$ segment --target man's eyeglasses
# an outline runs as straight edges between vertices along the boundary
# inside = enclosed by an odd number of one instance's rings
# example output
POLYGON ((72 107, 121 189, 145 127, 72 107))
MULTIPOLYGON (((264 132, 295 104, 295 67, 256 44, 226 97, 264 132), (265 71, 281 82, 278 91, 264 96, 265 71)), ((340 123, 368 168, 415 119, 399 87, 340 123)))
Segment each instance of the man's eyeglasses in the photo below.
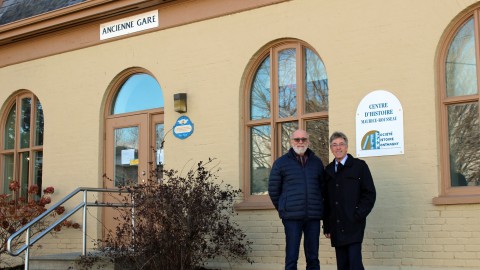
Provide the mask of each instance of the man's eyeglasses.
POLYGON ((298 143, 299 142, 307 142, 308 140, 308 138, 293 138, 294 141, 298 143))
POLYGON ((341 143, 339 144, 331 144, 331 147, 335 148, 341 146, 339 147, 344 147, 347 145, 345 143, 341 143))

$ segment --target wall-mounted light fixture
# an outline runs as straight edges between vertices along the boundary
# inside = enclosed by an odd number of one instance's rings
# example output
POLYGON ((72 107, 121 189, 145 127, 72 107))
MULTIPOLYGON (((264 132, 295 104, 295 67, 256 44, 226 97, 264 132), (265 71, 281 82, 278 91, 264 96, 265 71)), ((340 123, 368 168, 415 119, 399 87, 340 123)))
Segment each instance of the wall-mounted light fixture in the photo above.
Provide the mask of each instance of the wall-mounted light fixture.
POLYGON ((178 94, 174 94, 174 109, 176 112, 183 113, 187 112, 187 94, 185 93, 176 93, 178 94))

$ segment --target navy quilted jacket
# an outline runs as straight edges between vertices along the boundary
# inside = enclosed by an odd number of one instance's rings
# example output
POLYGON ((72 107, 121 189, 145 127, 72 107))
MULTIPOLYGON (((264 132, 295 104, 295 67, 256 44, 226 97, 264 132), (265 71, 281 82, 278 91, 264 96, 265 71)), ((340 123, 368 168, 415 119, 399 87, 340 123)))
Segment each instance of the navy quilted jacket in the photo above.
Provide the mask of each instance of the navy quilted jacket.
POLYGON ((296 157, 295 151, 291 148, 289 152, 277 159, 273 164, 269 179, 269 186, 268 191, 270 197, 281 219, 322 219, 324 210, 322 193, 324 186, 324 168, 321 160, 308 148, 305 154, 308 158, 305 166, 303 167, 296 157))

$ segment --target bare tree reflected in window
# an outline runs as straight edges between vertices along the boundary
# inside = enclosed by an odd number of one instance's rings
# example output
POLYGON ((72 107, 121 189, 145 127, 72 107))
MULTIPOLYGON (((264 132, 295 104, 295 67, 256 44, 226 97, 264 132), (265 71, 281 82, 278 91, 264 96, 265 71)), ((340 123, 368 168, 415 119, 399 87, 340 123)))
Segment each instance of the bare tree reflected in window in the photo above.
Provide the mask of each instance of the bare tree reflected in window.
POLYGON ((267 57, 260 66, 256 73, 255 77, 252 84, 250 100, 251 100, 250 113, 250 119, 253 120, 261 119, 270 118, 271 114, 270 103, 271 96, 270 73, 270 57, 267 57))
POLYGON ((163 177, 164 159, 164 149, 165 135, 164 124, 160 123, 155 125, 155 146, 154 150, 155 160, 155 172, 153 175, 157 176, 157 181, 161 181, 163 177))
POLYGON ((281 126, 281 139, 280 137, 281 145, 281 153, 282 155, 286 153, 287 153, 291 146, 290 144, 290 140, 291 136, 294 132, 294 131, 298 129, 298 122, 289 122, 285 123, 282 123, 281 126))
POLYGON ((37 104, 35 120, 36 121, 35 132, 35 146, 43 145, 44 131, 44 118, 43 109, 41 103, 36 98, 36 104, 37 104))
POLYGON ((272 153, 271 144, 271 130, 270 126, 259 126, 251 129, 251 170, 250 168, 251 174, 251 195, 263 195, 267 194, 268 188, 268 178, 270 173, 271 167, 271 157, 272 153))
POLYGON ((279 87, 278 92, 278 103, 279 117, 288 117, 295 116, 297 111, 297 104, 296 99, 297 95, 296 70, 296 49, 287 49, 279 52, 278 55, 278 83, 279 87))
POLYGON ((328 125, 328 119, 319 119, 317 120, 310 120, 306 122, 306 130, 310 135, 310 144, 309 148, 314 151, 317 156, 319 156, 325 167, 329 162, 329 147, 328 136, 329 132, 328 125))
POLYGON ((480 137, 479 112, 478 103, 466 104, 452 105, 448 107, 449 140, 450 146, 450 156, 452 164, 451 172, 452 186, 461 186, 466 184, 471 185, 480 185, 480 137), (464 176, 466 183, 462 182, 464 176))
MULTIPOLYGON (((307 48, 305 50, 305 85, 306 89, 305 94, 305 109, 306 113, 311 113, 324 111, 328 111, 328 81, 326 72, 325 67, 323 63, 317 55, 307 48)), ((328 135, 328 128, 327 133, 328 135)))
POLYGON ((21 102, 20 128, 20 147, 22 148, 26 148, 30 146, 30 123, 32 106, 32 100, 29 96, 28 98, 23 98, 21 102))
POLYGON ((138 127, 129 127, 127 128, 123 128, 115 129, 115 140, 114 144, 115 158, 115 173, 114 171, 115 186, 133 185, 138 182, 138 141, 139 143, 138 134, 138 127))

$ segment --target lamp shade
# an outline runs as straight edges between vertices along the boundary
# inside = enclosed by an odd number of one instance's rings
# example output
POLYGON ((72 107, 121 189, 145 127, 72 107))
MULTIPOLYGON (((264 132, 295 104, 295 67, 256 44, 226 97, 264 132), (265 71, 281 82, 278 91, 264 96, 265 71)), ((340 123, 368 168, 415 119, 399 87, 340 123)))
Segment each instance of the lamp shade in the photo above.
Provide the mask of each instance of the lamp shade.
POLYGON ((176 93, 178 94, 174 94, 174 109, 176 112, 183 113, 187 112, 187 94, 185 93, 176 93))

